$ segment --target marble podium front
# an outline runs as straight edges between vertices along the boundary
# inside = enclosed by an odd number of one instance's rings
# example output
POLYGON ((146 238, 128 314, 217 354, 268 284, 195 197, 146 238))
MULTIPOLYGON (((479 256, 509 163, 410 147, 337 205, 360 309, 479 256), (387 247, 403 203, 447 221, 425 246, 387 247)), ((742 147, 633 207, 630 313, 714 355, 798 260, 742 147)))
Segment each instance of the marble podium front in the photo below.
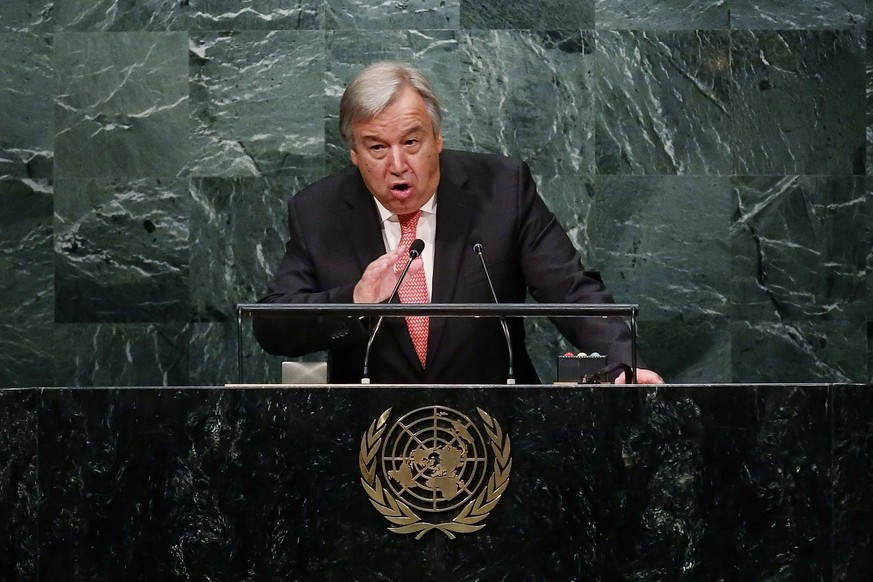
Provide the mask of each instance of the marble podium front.
POLYGON ((873 414, 873 391, 869 385, 529 386, 321 387, 27 388, 0 391, 0 578, 11 580, 272 580, 714 580, 718 579, 859 580, 873 576, 873 414), (477 408, 489 412, 511 440, 512 472, 505 492, 480 531, 449 537, 435 530, 420 537, 392 532, 363 489, 358 457, 363 433, 389 407, 393 416, 437 404, 475 416, 477 408))

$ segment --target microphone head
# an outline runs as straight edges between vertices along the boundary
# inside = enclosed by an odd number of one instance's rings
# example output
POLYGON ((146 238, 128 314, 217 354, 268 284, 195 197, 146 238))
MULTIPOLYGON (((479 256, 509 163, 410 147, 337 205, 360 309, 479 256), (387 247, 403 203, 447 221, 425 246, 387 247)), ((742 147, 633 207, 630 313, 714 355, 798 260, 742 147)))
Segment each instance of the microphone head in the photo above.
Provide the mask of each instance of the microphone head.
POLYGON ((420 239, 416 239, 410 244, 409 255, 413 259, 421 255, 424 249, 425 245, 424 241, 420 239))
POLYGON ((478 254, 482 254, 483 252, 483 246, 479 241, 472 246, 473 251, 477 253, 478 254))

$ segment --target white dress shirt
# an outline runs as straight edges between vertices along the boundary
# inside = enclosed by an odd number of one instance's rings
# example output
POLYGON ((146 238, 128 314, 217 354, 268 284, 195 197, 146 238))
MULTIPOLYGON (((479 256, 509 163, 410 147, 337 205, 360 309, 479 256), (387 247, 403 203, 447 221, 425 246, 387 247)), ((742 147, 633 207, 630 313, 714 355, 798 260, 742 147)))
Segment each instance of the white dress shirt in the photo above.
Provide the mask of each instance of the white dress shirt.
MULTIPOLYGON (((434 261, 435 236, 436 226, 436 193, 420 208, 422 212, 417 225, 416 238, 421 239, 425 244, 422 256, 429 297, 432 296, 432 281, 434 261)), ((397 215, 386 209, 379 201, 374 198, 381 220, 380 224, 385 246, 387 252, 396 248, 401 238, 401 228, 397 215)))

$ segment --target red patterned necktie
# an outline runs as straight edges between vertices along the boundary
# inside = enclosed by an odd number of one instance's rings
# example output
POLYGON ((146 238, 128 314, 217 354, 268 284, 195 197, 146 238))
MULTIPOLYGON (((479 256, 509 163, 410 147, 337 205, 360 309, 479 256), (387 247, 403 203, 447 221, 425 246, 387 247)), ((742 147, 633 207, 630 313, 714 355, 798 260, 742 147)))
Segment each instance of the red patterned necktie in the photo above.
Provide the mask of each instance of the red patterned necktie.
MULTIPOLYGON (((429 303, 429 299, 425 275, 423 268, 414 275, 407 275, 398 292, 401 303, 429 303)), ((429 326, 429 318, 425 316, 405 317, 410 336, 422 367, 425 367, 427 351, 427 345, 429 326)), ((409 247, 415 239, 417 224, 421 213, 421 209, 415 212, 398 216, 401 227, 401 237, 400 244, 409 247)), ((397 261, 395 268, 399 273, 405 266, 409 255, 405 255, 397 261)))

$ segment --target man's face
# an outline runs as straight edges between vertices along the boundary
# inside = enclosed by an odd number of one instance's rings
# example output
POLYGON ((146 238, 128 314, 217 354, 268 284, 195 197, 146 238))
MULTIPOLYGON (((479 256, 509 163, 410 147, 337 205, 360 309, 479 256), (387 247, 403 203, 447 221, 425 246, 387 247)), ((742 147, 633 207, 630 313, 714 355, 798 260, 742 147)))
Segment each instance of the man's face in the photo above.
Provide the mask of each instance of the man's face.
POLYGON ((398 215, 416 211, 436 192, 440 177, 439 155, 443 148, 442 135, 434 135, 434 130, 423 99, 412 87, 406 87, 400 90, 393 103, 372 119, 353 124, 354 147, 350 151, 352 161, 359 169, 369 191, 390 211, 398 215))

